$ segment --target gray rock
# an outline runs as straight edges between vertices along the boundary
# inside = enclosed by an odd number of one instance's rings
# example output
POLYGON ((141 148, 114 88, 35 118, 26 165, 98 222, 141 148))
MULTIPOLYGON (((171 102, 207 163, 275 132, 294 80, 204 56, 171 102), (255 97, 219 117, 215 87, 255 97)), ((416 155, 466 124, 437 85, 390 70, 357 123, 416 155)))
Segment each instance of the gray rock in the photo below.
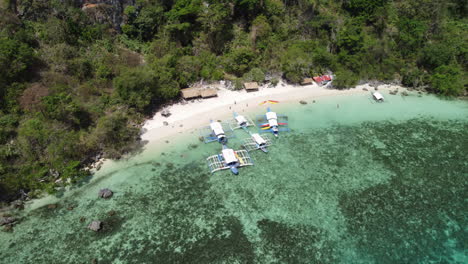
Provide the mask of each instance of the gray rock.
POLYGON ((409 94, 405 91, 404 90, 401 94, 404 96, 408 96, 409 94))
POLYGON ((13 232, 13 226, 11 225, 5 225, 3 229, 4 232, 13 232))
POLYGON ((15 200, 17 201, 13 201, 11 204, 11 206, 15 209, 23 210, 24 208, 24 202, 21 200, 15 200))
POLYGON ((168 126, 170 124, 166 121, 164 121, 163 124, 164 126, 168 126))
POLYGON ((368 89, 366 88, 361 89, 364 91, 368 91, 368 89))
POLYGON ((98 232, 102 227, 102 222, 100 221, 93 221, 88 225, 88 229, 92 230, 93 231, 98 232))
POLYGON ((58 204, 48 204, 47 207, 49 209, 57 209, 58 208, 58 204))
POLYGON ((98 194, 99 197, 107 199, 112 197, 113 196, 113 192, 110 189, 106 188, 105 189, 101 189, 98 194))
POLYGON ((307 103, 307 102, 303 100, 302 100, 298 102, 301 104, 304 105, 308 104, 307 103))
POLYGON ((166 109, 162 111, 161 114, 161 115, 165 117, 169 117, 171 114, 169 110, 166 109))
POLYGON ((17 219, 13 217, 4 217, 0 218, 0 226, 7 225, 11 224, 17 221, 17 219))

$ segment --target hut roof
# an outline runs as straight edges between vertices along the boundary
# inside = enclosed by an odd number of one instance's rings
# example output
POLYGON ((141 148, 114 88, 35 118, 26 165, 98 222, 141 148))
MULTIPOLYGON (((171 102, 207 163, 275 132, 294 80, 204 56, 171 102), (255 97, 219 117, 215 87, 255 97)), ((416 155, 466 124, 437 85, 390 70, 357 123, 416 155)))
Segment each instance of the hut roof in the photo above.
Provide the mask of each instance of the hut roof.
POLYGON ((313 79, 311 78, 304 78, 302 82, 301 81, 301 85, 309 85, 313 83, 313 79))
POLYGON ((201 97, 204 98, 214 97, 217 96, 217 91, 218 90, 209 88, 207 89, 201 90, 201 97))
POLYGON ((181 90, 182 93, 182 97, 185 99, 189 99, 194 98, 201 96, 201 91, 199 89, 195 88, 186 88, 181 90))
POLYGON ((313 80, 318 83, 321 83, 323 81, 322 77, 318 76, 314 76, 316 77, 313 77, 313 80))
POLYGON ((258 90, 259 88, 258 83, 256 82, 245 82, 244 85, 245 89, 249 91, 250 90, 258 90))

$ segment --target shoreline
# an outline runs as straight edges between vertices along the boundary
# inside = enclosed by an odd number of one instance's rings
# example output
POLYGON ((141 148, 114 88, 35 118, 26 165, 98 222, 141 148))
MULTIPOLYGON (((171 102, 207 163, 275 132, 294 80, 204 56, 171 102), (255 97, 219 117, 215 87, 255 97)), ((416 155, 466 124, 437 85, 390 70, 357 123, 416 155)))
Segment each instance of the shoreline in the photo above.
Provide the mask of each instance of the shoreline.
MULTIPOLYGON (((170 105, 165 108, 172 113, 168 118, 161 115, 162 110, 156 112, 152 118, 145 121, 142 126, 141 142, 143 143, 143 152, 150 149, 164 151, 169 147, 167 140, 176 135, 178 136, 184 133, 194 133, 198 128, 208 124, 209 119, 221 120, 232 117, 234 111, 239 113, 250 112, 260 109, 264 109, 268 105, 259 105, 259 103, 268 100, 276 100, 280 103, 290 103, 296 101, 299 106, 299 101, 304 100, 309 103, 320 98, 336 96, 360 94, 369 93, 373 91, 375 86, 380 91, 393 91, 397 89, 401 92, 408 89, 397 85, 384 85, 372 86, 368 83, 344 90, 333 89, 315 84, 302 86, 296 85, 289 85, 281 81, 275 88, 260 87, 259 91, 251 92, 247 92, 244 90, 236 91, 232 91, 225 88, 218 88, 218 97, 191 100, 184 103, 180 102, 170 105), (170 123, 165 127, 164 122, 170 123)), ((101 158, 87 167, 93 176, 92 182, 98 180, 99 176, 96 179, 96 173, 99 172, 113 171, 112 167, 116 160, 105 158, 101 158)), ((32 200, 26 203, 28 211, 52 203, 57 202, 59 198, 54 198, 47 195, 32 200)), ((123 155, 123 161, 130 157, 123 155)))
MULTIPOLYGON (((174 135, 179 134, 196 129, 206 124, 211 119, 224 119, 227 117, 232 118, 232 112, 242 113, 245 112, 251 112, 257 109, 262 109, 268 105, 260 105, 261 101, 274 100, 281 102, 289 102, 305 100, 308 102, 317 98, 335 96, 374 92, 374 87, 368 83, 344 90, 332 89, 325 86, 320 86, 316 84, 300 86, 296 85, 290 85, 281 81, 275 88, 260 87, 259 91, 251 92, 246 92, 245 90, 235 91, 228 90, 225 88, 218 88, 218 96, 212 98, 191 100, 184 103, 179 102, 171 105, 165 108, 172 114, 167 117, 162 116, 160 111, 156 112, 152 118, 145 121, 142 128, 141 140, 146 142, 147 145, 162 141, 174 135), (167 121, 167 125, 163 124, 167 121)), ((404 92, 408 89, 401 86, 395 85, 383 85, 374 86, 380 91, 393 91, 397 89, 404 92)))

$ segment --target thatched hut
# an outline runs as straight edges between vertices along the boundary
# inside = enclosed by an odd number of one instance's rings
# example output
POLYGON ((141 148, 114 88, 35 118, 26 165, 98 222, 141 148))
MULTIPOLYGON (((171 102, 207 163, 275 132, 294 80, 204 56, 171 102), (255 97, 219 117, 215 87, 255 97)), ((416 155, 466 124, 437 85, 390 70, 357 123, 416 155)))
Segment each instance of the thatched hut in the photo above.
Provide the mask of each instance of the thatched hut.
POLYGON ((201 90, 201 97, 204 98, 216 97, 217 95, 217 91, 216 89, 208 88, 209 89, 205 89, 201 90))
POLYGON ((257 91, 259 90, 259 86, 257 82, 246 82, 245 81, 244 86, 246 90, 246 91, 250 92, 251 91, 257 91))
POLYGON ((186 88, 181 90, 182 94, 182 97, 185 99, 189 99, 196 98, 201 96, 201 91, 199 89, 195 88, 186 88))
POLYGON ((301 85, 309 85, 313 84, 313 79, 311 78, 304 78, 302 82, 301 81, 301 85))

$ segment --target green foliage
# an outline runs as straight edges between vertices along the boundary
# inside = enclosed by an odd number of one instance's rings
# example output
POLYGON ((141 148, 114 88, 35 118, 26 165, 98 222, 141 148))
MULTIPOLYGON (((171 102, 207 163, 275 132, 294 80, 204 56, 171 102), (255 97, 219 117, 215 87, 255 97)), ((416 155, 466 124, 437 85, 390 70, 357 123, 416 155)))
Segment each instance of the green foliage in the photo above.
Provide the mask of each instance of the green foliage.
POLYGON ((12 88, 8 86, 13 82, 28 79, 28 68, 32 66, 35 56, 32 48, 25 44, 13 39, 2 37, 0 37, 0 111, 6 104, 6 98, 5 98, 12 88))
POLYGON ((358 83, 359 79, 357 75, 351 71, 342 69, 335 72, 335 77, 333 81, 333 86, 338 89, 342 89, 354 87, 358 83))
POLYGON ((252 68, 248 73, 244 74, 243 79, 243 80, 248 81, 252 81, 260 83, 264 82, 265 78, 265 74, 264 73, 261 69, 257 68, 252 68))
POLYGON ((435 73, 431 76, 430 80, 432 88, 441 93, 447 95, 458 95, 462 93, 466 82, 466 77, 461 76, 461 70, 459 66, 455 65, 444 65, 435 69, 435 73))
POLYGON ((254 61, 255 57, 255 53, 249 48, 244 47, 242 48, 236 48, 226 55, 225 66, 227 72, 233 73, 238 76, 242 76, 245 73, 250 70, 250 69, 255 63, 254 61))
POLYGON ((450 64, 451 60, 455 57, 455 51, 453 46, 442 43, 433 43, 435 44, 430 44, 425 47, 422 51, 421 64, 425 67, 429 69, 434 69, 438 67, 443 65, 450 64))
POLYGON ((77 103, 73 100, 71 94, 59 93, 57 94, 50 95, 42 98, 42 107, 41 112, 47 119, 51 119, 59 121, 69 125, 75 128, 81 127, 85 128, 89 126, 90 122, 88 114, 79 107, 77 103))
POLYGON ((102 117, 98 120, 95 130, 91 134, 88 144, 98 147, 103 150, 111 157, 119 157, 121 153, 129 149, 134 142, 140 130, 130 125, 128 116, 119 112, 117 112, 110 115, 102 117))
POLYGON ((126 71, 118 77, 114 79, 114 87, 119 98, 130 106, 142 111, 150 104, 152 99, 155 95, 158 87, 158 83, 156 78, 149 69, 145 68, 138 68, 126 71))
POLYGON ((370 21, 375 19, 374 14, 380 9, 386 8, 385 7, 386 3, 387 5, 388 0, 350 0, 343 3, 344 7, 347 11, 348 11, 354 16, 360 17, 364 19, 366 21, 370 21))

